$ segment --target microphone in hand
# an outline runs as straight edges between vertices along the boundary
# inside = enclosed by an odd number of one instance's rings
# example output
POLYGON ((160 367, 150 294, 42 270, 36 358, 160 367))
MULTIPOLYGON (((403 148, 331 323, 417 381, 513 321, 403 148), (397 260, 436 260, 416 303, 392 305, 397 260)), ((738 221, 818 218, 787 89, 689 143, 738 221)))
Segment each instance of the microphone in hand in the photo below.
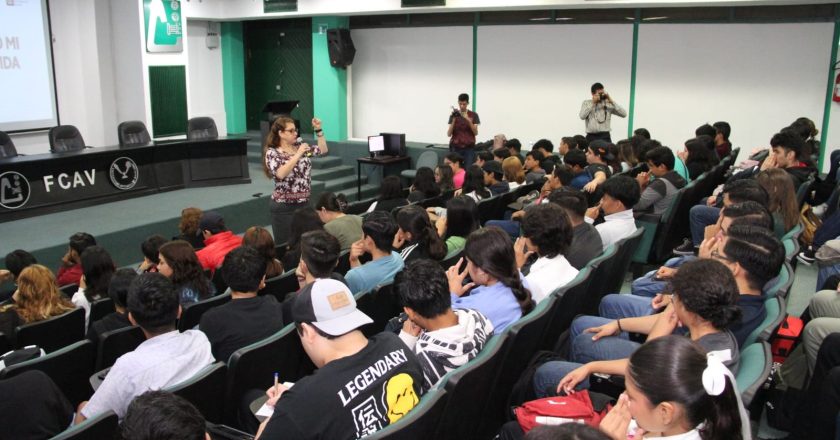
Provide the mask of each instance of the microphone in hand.
MULTIPOLYGON (((296 147, 300 147, 303 143, 303 139, 300 137, 298 137, 295 142, 294 144, 296 147)), ((310 150, 307 146, 306 153, 305 151, 304 156, 309 157, 313 156, 312 155, 311 148, 310 150)))

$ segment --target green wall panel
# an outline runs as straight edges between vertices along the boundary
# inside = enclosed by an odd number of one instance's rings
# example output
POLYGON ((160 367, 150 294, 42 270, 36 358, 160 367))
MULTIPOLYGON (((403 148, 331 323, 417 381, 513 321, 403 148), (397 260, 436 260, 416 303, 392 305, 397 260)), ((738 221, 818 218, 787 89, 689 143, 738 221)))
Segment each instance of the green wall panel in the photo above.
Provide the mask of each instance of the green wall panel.
POLYGON ((296 100, 300 101, 299 107, 292 113, 293 117, 300 120, 302 133, 312 133, 311 120, 313 116, 313 79, 311 18, 298 19, 248 21, 243 24, 245 56, 245 78, 246 116, 248 130, 259 130, 260 112, 266 102, 275 101, 296 100))
POLYGON ((314 97, 314 112, 322 121, 327 140, 336 141, 347 139, 347 73, 345 69, 333 67, 330 63, 326 31, 321 33, 322 29, 349 28, 349 19, 345 17, 339 17, 319 16, 312 19, 312 50, 314 97))
POLYGON ((224 101, 228 134, 240 134, 246 132, 245 75, 245 67, 242 22, 222 22, 221 27, 221 48, 223 72, 224 101))
POLYGON ((185 66, 149 66, 149 83, 151 107, 153 136, 158 137, 185 134, 187 123, 187 110, 185 66))

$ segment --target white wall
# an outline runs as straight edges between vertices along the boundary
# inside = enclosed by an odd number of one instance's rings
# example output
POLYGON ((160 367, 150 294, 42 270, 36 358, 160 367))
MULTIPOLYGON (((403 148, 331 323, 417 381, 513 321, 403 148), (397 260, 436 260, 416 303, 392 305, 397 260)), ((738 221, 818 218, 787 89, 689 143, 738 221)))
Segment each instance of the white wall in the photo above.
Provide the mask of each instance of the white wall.
POLYGON ((206 37, 209 25, 219 35, 220 24, 203 21, 189 20, 187 26, 188 68, 188 76, 187 80, 191 91, 188 104, 188 117, 208 116, 214 119, 220 134, 227 133, 226 126, 226 114, 224 106, 221 45, 213 49, 207 48, 206 37))
POLYGON ((810 117, 819 127, 822 122, 827 66, 830 56, 833 27, 831 23, 805 23, 801 24, 653 24, 640 26, 637 78, 635 127, 647 127, 654 137, 675 149, 682 149, 684 141, 693 136, 694 129, 705 122, 728 121, 732 127, 731 140, 736 147, 741 147, 742 158, 754 147, 767 146, 772 135, 801 116, 810 117))
POLYGON ((405 132, 407 141, 447 143, 446 128, 451 106, 457 105, 457 95, 466 92, 471 94, 472 76, 472 27, 436 27, 431 28, 370 29, 352 31, 352 37, 357 51, 352 68, 352 132, 354 137, 361 138, 381 132, 405 132))
MULTIPOLYGON (((560 137, 584 132, 585 124, 578 116, 582 101, 589 98, 592 83, 601 81, 617 103, 627 108, 629 99, 632 44, 632 25, 610 25, 543 25, 521 26, 484 26, 478 28, 478 64, 476 102, 481 121, 479 140, 491 139, 495 133, 503 133, 509 138, 517 137, 527 150, 529 143, 546 137, 557 145, 560 137), (581 60, 591 59, 597 53, 597 69, 587 68, 581 60), (599 38, 586 38, 594 34, 599 38)), ((611 125, 614 141, 626 135, 628 119, 612 116, 611 125)))

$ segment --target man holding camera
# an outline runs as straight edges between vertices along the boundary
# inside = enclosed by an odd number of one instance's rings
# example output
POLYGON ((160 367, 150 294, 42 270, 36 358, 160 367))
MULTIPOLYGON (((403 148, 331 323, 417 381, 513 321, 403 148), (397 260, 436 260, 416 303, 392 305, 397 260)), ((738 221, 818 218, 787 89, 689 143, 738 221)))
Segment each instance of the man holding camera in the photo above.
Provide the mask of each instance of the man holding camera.
POLYGON ((480 121, 478 114, 472 111, 468 110, 469 98, 468 94, 463 93, 458 96, 458 109, 453 109, 449 117, 447 136, 450 136, 449 151, 459 153, 464 159, 464 168, 470 166, 474 160, 474 149, 480 121))
POLYGON ((622 107, 613 101, 608 93, 604 90, 604 86, 600 83, 596 83, 591 86, 592 98, 584 101, 580 111, 580 118, 586 121, 586 139, 590 142, 597 139, 601 139, 611 143, 610 130, 610 123, 611 115, 614 114, 622 118, 627 116, 627 111, 622 107))

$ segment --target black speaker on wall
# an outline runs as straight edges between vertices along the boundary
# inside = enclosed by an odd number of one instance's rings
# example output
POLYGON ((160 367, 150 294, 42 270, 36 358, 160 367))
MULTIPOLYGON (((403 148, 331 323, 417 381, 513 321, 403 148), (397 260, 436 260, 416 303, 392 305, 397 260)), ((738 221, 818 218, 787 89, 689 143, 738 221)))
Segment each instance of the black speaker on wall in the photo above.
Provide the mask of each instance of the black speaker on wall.
POLYGON ((350 35, 350 30, 345 28, 327 29, 327 39, 330 62, 333 67, 345 68, 352 64, 356 51, 350 35))

